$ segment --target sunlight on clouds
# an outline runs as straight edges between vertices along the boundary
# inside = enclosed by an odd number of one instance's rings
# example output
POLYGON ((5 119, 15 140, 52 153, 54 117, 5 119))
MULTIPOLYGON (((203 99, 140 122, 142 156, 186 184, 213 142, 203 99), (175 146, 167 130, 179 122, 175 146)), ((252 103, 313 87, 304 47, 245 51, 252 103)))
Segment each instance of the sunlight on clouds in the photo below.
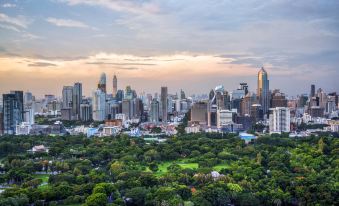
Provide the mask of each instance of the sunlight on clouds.
POLYGON ((158 56, 145 56, 123 55, 108 53, 99 53, 88 57, 74 60, 50 60, 35 58, 9 57, 4 57, 0 58, 0 64, 4 66, 0 68, 1 92, 15 88, 20 89, 24 89, 26 85, 38 89, 41 94, 46 90, 40 86, 50 88, 58 94, 63 85, 71 84, 75 81, 79 81, 84 83, 84 93, 87 94, 96 87, 96 82, 101 72, 106 72, 108 77, 108 83, 113 74, 117 74, 122 88, 128 84, 141 89, 139 90, 146 90, 159 87, 159 80, 164 84, 172 84, 172 82, 180 80, 189 86, 191 79, 199 80, 208 76, 210 78, 223 75, 229 77, 234 76, 255 75, 256 71, 245 65, 233 65, 230 63, 234 59, 208 55, 198 55, 182 54, 158 56), (19 80, 15 82, 11 81, 13 79, 19 80), (224 64, 219 64, 222 60, 224 64))

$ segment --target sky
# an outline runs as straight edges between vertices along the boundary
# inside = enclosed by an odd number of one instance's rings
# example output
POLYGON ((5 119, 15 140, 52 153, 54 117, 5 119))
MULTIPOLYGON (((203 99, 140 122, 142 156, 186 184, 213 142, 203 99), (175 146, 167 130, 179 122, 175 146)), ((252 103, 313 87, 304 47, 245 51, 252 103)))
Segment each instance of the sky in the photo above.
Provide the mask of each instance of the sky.
POLYGON ((290 96, 309 92, 311 84, 315 84, 317 88, 321 87, 327 92, 339 91, 339 0, 333 0, 218 0, 0 0, 0 93, 16 90, 30 91, 37 96, 52 94, 60 96, 63 85, 72 85, 76 82, 82 82, 84 95, 89 95, 95 90, 101 73, 105 72, 107 76, 108 92, 112 91, 112 78, 115 73, 118 78, 118 87, 122 89, 129 85, 138 92, 154 93, 160 91, 160 86, 168 86, 169 92, 174 93, 182 89, 189 94, 203 94, 218 85, 224 85, 226 90, 231 91, 237 88, 240 82, 248 82, 250 91, 256 91, 256 74, 263 65, 267 71, 270 82, 270 89, 279 89, 290 96))

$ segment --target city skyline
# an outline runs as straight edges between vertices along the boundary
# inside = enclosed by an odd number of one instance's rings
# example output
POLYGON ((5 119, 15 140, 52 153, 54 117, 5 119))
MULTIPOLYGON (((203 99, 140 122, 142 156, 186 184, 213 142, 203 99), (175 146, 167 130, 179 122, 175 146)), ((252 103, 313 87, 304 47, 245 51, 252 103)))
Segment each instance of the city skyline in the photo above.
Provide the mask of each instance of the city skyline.
POLYGON ((339 74, 338 66, 339 52, 337 46, 339 37, 337 12, 339 5, 338 1, 267 1, 263 2, 250 0, 241 2, 218 1, 208 2, 204 1, 166 2, 154 0, 146 1, 113 1, 105 0, 99 1, 85 0, 54 0, 52 1, 35 1, 33 5, 30 1, 2 1, 0 7, 0 93, 16 90, 30 91, 40 98, 45 94, 60 94, 63 86, 79 82, 83 83, 83 94, 89 97, 96 88, 97 80, 102 72, 106 72, 108 92, 112 89, 112 78, 115 73, 119 79, 119 90, 130 85, 139 92, 153 93, 160 92, 160 86, 167 86, 170 94, 183 88, 187 94, 206 94, 217 85, 224 85, 226 90, 234 90, 240 82, 248 82, 250 92, 256 90, 256 75, 258 68, 264 66, 270 76, 270 89, 280 89, 291 97, 309 91, 309 85, 313 84, 329 92, 339 90, 336 78, 339 74))
MULTIPOLYGON (((95 85, 88 85, 84 87, 90 89, 86 90, 82 93, 84 97, 91 97, 93 92, 94 92, 101 87, 101 82, 105 78, 107 82, 103 84, 105 89, 103 91, 108 94, 113 92, 113 86, 114 78, 119 79, 119 83, 116 84, 116 89, 125 91, 127 87, 132 87, 138 89, 136 91, 138 95, 152 94, 152 95, 161 93, 161 88, 168 85, 164 84, 159 84, 154 87, 150 87, 150 90, 146 91, 137 87, 131 86, 134 84, 128 84, 120 85, 120 80, 118 76, 114 72, 113 76, 107 75, 104 71, 96 78, 95 85)), ((64 87, 68 87, 72 85, 77 82, 84 84, 80 81, 74 81, 70 80, 68 84, 62 86, 57 88, 55 94, 49 87, 45 87, 46 91, 45 93, 36 93, 31 89, 21 89, 15 86, 7 90, 2 91, 3 94, 12 91, 18 91, 29 92, 33 94, 37 98, 43 98, 47 95, 54 95, 55 97, 62 98, 63 91, 64 87)), ((221 85, 224 87, 223 83, 218 84, 212 83, 210 87, 206 87, 202 90, 195 90, 198 92, 189 92, 192 91, 188 88, 178 87, 167 88, 170 90, 169 94, 175 94, 180 95, 180 91, 185 91, 189 96, 194 95, 208 95, 208 92, 215 87, 221 85)), ((322 89, 327 88, 313 83, 309 85, 303 85, 306 89, 300 92, 291 93, 285 92, 284 88, 277 88, 269 89, 269 91, 280 90, 285 93, 289 97, 294 98, 298 96, 308 94, 309 86, 315 86, 315 89, 322 89)), ((250 81, 248 92, 257 93, 258 87, 258 78, 253 77, 242 78, 245 79, 249 79, 245 84, 247 85, 250 81)), ((229 88, 225 88, 225 90, 231 92, 238 89, 241 84, 246 81, 240 81, 241 75, 238 82, 238 79, 234 80, 234 85, 233 82, 229 88)), ((267 70, 266 68, 262 67, 257 69, 256 75, 263 69, 267 70)), ((338 92, 332 88, 328 88, 327 92, 338 92)))

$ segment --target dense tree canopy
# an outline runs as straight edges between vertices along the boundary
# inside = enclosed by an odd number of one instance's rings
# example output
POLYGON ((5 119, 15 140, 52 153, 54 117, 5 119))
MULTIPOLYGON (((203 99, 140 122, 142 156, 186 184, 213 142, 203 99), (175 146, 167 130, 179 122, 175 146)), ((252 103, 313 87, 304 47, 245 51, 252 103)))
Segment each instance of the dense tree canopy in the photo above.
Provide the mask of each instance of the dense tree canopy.
POLYGON ((166 142, 147 142, 141 138, 132 138, 122 135, 116 137, 94 138, 89 139, 82 136, 66 136, 60 137, 38 136, 6 136, 0 137, 0 186, 5 188, 0 197, 0 205, 57 205, 84 204, 89 206, 104 205, 245 205, 338 205, 339 187, 338 181, 339 149, 339 139, 329 136, 314 136, 298 139, 286 138, 285 135, 263 136, 247 144, 235 134, 205 134, 181 134, 177 136, 168 137, 166 142), (28 151, 34 146, 42 144, 49 148, 49 153, 32 153, 28 151))

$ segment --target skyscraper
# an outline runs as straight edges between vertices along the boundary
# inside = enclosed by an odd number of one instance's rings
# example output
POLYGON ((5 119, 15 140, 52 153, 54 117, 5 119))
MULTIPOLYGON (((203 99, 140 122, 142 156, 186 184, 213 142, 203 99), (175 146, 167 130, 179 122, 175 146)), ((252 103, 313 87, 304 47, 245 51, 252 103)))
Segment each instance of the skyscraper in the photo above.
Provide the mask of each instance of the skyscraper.
POLYGON ((180 95, 180 99, 186 99, 186 97, 185 93, 181 88, 180 95))
POLYGON ((1 105, 0 106, 0 135, 4 134, 3 133, 3 117, 4 119, 3 114, 3 109, 1 105))
POLYGON ((72 103, 73 95, 73 87, 71 86, 64 86, 62 92, 62 108, 68 108, 72 106, 71 103, 72 103))
POLYGON ((116 94, 116 100, 118 101, 122 101, 124 98, 124 91, 122 90, 118 90, 116 94))
POLYGON ((106 74, 104 73, 102 73, 100 77, 100 79, 98 85, 98 90, 99 88, 102 92, 106 93, 107 89, 106 91, 106 74))
POLYGON ((24 95, 24 104, 29 103, 33 101, 33 96, 31 92, 25 92, 24 95))
POLYGON ((127 85, 129 86, 126 86, 124 97, 124 99, 128 99, 129 100, 133 99, 133 89, 132 91, 131 86, 127 85))
POLYGON ((72 100, 72 115, 74 120, 79 120, 80 118, 80 105, 82 101, 82 84, 78 82, 76 83, 75 83, 73 87, 72 100))
POLYGON ((105 120, 106 112, 105 114, 106 108, 106 95, 101 89, 97 89, 97 90, 93 92, 93 103, 92 101, 93 107, 93 113, 92 111, 93 116, 93 120, 96 121, 101 121, 105 120))
POLYGON ((157 99, 154 98, 151 103, 150 118, 150 122, 157 123, 159 122, 159 101, 158 103, 157 99))
POLYGON ((310 98, 315 96, 315 85, 313 84, 311 85, 310 98))
POLYGON ((259 102, 259 104, 261 104, 263 111, 264 115, 267 115, 269 110, 270 104, 269 84, 268 75, 264 68, 262 67, 260 71, 258 73, 258 80, 257 95, 259 102))
POLYGON ((117 79, 116 75, 114 75, 113 80, 113 89, 112 92, 113 90, 112 94, 114 98, 115 97, 117 93, 117 79))
POLYGON ((126 119, 131 119, 132 115, 132 105, 133 105, 131 100, 127 99, 124 99, 122 102, 122 112, 125 116, 126 119))
POLYGON ((167 100, 168 94, 168 88, 166 87, 161 87, 161 106, 162 118, 162 122, 166 123, 168 119, 168 104, 167 100))
POLYGON ((19 123, 23 122, 24 117, 23 96, 23 92, 21 91, 11 91, 10 94, 3 94, 3 126, 4 134, 13 134, 15 133, 16 125, 21 124, 19 123))

